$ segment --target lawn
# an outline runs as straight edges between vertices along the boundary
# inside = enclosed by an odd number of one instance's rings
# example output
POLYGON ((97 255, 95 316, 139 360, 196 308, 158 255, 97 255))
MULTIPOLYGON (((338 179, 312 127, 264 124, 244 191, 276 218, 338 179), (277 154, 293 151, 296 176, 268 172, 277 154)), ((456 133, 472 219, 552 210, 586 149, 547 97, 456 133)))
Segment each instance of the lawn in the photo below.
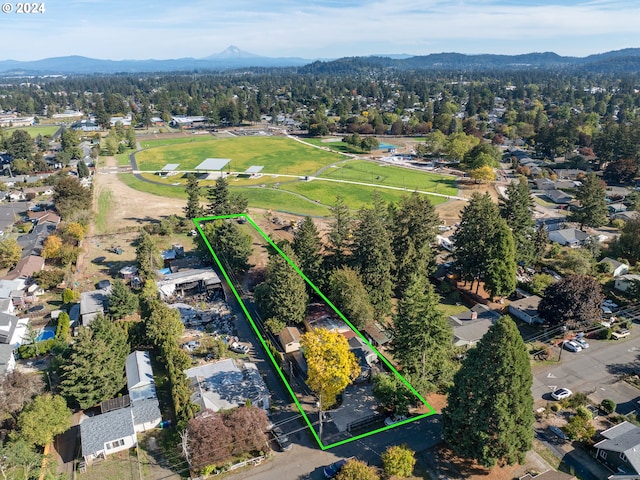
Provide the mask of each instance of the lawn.
POLYGON ((225 169, 241 172, 253 165, 264 166, 265 173, 277 173, 299 175, 312 174, 321 168, 344 158, 337 154, 317 149, 287 138, 279 137, 236 137, 238 138, 209 139, 209 141, 196 141, 152 148, 139 152, 136 156, 138 167, 142 170, 159 171, 168 163, 179 163, 179 170, 191 170, 207 158, 228 158, 232 160, 225 169))
POLYGON ((326 148, 343 153, 347 153, 358 154, 368 153, 345 142, 341 141, 334 141, 328 142, 321 138, 303 138, 302 140, 306 142, 317 146, 326 148))
POLYGON ((362 160, 351 160, 331 168, 322 173, 321 177, 327 178, 340 179, 398 187, 402 187, 412 190, 428 191, 441 194, 456 196, 458 191, 454 178, 431 173, 401 167, 389 166, 362 160))
POLYGON ((156 139, 152 139, 140 141, 141 146, 144 149, 167 146, 187 143, 212 141, 215 138, 210 135, 192 135, 188 136, 186 135, 172 138, 156 139))
POLYGON ((110 190, 103 190, 99 192, 98 199, 98 211, 95 218, 95 223, 98 234, 104 233, 108 230, 109 226, 107 223, 107 218, 113 204, 112 191, 110 190))
MULTIPOLYGON (((411 191, 392 190, 388 189, 357 185, 332 182, 328 182, 320 180, 315 180, 311 182, 294 182, 282 183, 279 187, 279 189, 297 193, 322 204, 333 205, 337 195, 341 195, 350 209, 356 210, 364 206, 371 204, 373 197, 373 192, 377 191, 385 202, 398 202, 404 196, 410 195, 411 191)), ((430 196, 431 203, 435 206, 448 200, 443 197, 430 196)))
POLYGON ((31 137, 35 139, 38 135, 47 136, 51 136, 58 131, 60 127, 56 125, 32 125, 34 126, 22 127, 12 127, 8 129, 9 133, 15 130, 23 130, 28 132, 31 137))

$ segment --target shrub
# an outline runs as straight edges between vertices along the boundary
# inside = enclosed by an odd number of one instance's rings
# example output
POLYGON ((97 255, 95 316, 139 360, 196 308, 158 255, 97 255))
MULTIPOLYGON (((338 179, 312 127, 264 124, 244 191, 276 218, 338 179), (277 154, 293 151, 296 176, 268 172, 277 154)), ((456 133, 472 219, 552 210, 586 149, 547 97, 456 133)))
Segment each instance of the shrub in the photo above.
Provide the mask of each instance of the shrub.
POLYGON ((601 403, 600 408, 601 406, 602 410, 609 414, 613 413, 616 409, 616 404, 613 400, 609 399, 604 399, 601 403))
POLYGON ((588 398, 586 394, 582 392, 575 392, 571 397, 567 399, 563 402, 566 407, 570 409, 574 409, 578 410, 588 404, 588 398))
POLYGON ((401 446, 390 446, 382 455, 383 466, 385 474, 388 476, 408 477, 412 475, 414 466, 416 462, 415 456, 415 452, 407 447, 405 444, 401 446))

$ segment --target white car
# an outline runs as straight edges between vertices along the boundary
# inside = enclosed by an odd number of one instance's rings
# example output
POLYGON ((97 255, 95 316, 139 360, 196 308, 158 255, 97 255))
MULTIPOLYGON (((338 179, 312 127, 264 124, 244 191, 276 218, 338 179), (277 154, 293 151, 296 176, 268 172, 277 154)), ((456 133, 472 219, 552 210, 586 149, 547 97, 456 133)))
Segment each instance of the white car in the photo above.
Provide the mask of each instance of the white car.
POLYGON ((249 346, 235 342, 233 342, 230 346, 229 344, 229 349, 235 353, 242 354, 246 354, 249 352, 250 348, 249 346))
POLYGON ((589 343, 583 338, 575 338, 577 339, 573 339, 573 342, 577 343, 582 349, 590 348, 589 347, 589 343))
POLYGON ((573 352, 579 352, 583 349, 582 348, 579 344, 574 341, 564 341, 563 344, 563 348, 566 350, 573 352))
POLYGON ((399 415, 393 414, 391 416, 387 417, 384 422, 386 426, 390 426, 407 419, 407 417, 403 415, 399 415))
POLYGON ((551 393, 552 398, 556 400, 562 400, 570 397, 572 394, 571 390, 567 388, 560 388, 551 393))

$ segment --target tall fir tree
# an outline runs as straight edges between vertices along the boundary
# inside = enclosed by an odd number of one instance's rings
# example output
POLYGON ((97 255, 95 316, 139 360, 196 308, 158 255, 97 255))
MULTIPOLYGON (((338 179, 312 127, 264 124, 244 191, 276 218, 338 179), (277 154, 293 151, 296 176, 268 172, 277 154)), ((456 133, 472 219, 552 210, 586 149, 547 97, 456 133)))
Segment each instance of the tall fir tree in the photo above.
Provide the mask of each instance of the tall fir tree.
POLYGON ((481 195, 475 192, 463 210, 459 227, 453 237, 454 247, 453 252, 461 272, 462 279, 473 282, 479 282, 484 278, 488 265, 492 258, 489 254, 492 250, 493 243, 499 218, 499 211, 497 205, 492 200, 488 193, 481 195))
POLYGON ((391 243, 391 236, 386 218, 387 210, 377 192, 374 196, 373 206, 364 208, 358 212, 356 226, 353 233, 354 245, 351 261, 352 266, 359 272, 364 285, 368 292, 376 315, 380 317, 388 315, 391 311, 391 298, 393 293, 392 270, 394 263, 394 258, 391 243))
POLYGON ((374 319, 374 314, 369 295, 363 284, 358 272, 348 267, 341 267, 331 273, 328 283, 327 296, 336 307, 356 328, 361 329, 374 319))
POLYGON ((315 224, 311 217, 305 217, 294 236, 292 247, 299 261, 298 266, 314 285, 320 289, 324 286, 322 268, 323 258, 321 252, 322 244, 319 233, 315 224))
POLYGON ((411 383, 424 393, 428 393, 445 389, 449 386, 455 369, 452 360, 453 354, 452 349, 453 331, 450 323, 438 308, 439 300, 426 276, 416 273, 412 277, 402 299, 398 303, 397 313, 394 317, 394 324, 392 332, 392 350, 394 357, 402 366, 402 373, 410 379, 411 383))
POLYGON ((606 201, 606 188, 604 183, 593 173, 589 173, 582 181, 582 185, 576 189, 575 197, 580 203, 580 207, 570 215, 569 219, 580 224, 581 231, 586 226, 597 228, 607 223, 608 219, 608 211, 606 201))
POLYGON ((523 262, 528 265, 534 260, 533 249, 533 239, 535 231, 535 221, 533 216, 534 210, 534 205, 529 186, 525 179, 521 178, 519 181, 510 183, 506 188, 505 195, 500 197, 500 214, 505 219, 513 234, 515 242, 516 258, 516 262, 523 262))
MULTIPOLYGON (((272 252, 269 257, 265 281, 258 285, 255 290, 255 300, 264 319, 272 318, 282 321, 289 325, 299 324, 303 322, 309 298, 306 291, 306 283, 282 255, 277 252, 272 252)), ((298 259, 288 243, 280 247, 282 251, 294 264, 298 264, 298 259)))
POLYGON ((533 248, 534 258, 539 259, 543 258, 547 247, 549 243, 549 238, 547 230, 545 224, 541 224, 536 228, 533 240, 533 248))
POLYGON ((328 253, 325 257, 326 266, 325 270, 328 271, 336 269, 346 265, 349 256, 351 252, 353 222, 348 208, 343 197, 337 195, 335 205, 330 208, 334 220, 331 225, 327 240, 327 249, 328 253))
POLYGON ((162 261, 159 250, 150 234, 144 230, 143 229, 137 239, 136 252, 136 256, 139 272, 143 279, 154 279, 156 270, 162 265, 162 261))
POLYGON ((396 295, 401 296, 408 285, 413 274, 418 271, 425 275, 431 273, 434 261, 434 254, 431 246, 435 241, 437 225, 439 224, 439 218, 432 204, 427 196, 414 192, 409 196, 404 196, 397 205, 391 206, 389 210, 392 236, 392 246, 395 258, 394 270, 396 295))
POLYGON ((516 276, 517 268, 514 237, 511 230, 503 218, 499 218, 496 228, 495 234, 491 243, 491 249, 488 253, 489 260, 485 275, 485 289, 494 297, 496 296, 505 297, 509 295, 515 290, 517 282, 516 276))
MULTIPOLYGON (((235 221, 227 219, 208 222, 204 225, 203 232, 213 248, 216 254, 220 256, 226 267, 235 272, 245 272, 249 270, 250 266, 248 260, 252 252, 252 240, 250 236, 242 231, 235 221)), ((207 252, 206 245, 202 241, 203 250, 207 252)))
POLYGON ((209 202, 206 211, 207 215, 215 216, 237 214, 245 212, 248 206, 248 200, 246 196, 238 193, 230 193, 228 181, 222 173, 216 180, 215 184, 207 189, 207 198, 209 202))
POLYGON ((532 376, 528 352, 515 323, 508 317, 501 317, 468 353, 454 379, 448 398, 448 405, 443 411, 443 437, 459 456, 476 460, 487 468, 499 463, 523 463, 526 452, 531 449, 533 437, 533 413, 532 376))
POLYGON ((187 192, 187 203, 184 209, 186 219, 192 219, 202 217, 204 211, 200 203, 200 188, 198 178, 191 172, 187 177, 186 194, 187 192))

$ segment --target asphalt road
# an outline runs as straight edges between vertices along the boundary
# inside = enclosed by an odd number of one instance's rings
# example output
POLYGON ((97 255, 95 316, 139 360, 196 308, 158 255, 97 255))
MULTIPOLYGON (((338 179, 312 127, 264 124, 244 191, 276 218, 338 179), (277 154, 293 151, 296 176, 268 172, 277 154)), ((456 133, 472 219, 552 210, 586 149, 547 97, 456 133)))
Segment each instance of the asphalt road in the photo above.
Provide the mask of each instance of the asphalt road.
MULTIPOLYGON (((597 392, 599 397, 610 398, 620 404, 633 402, 636 398, 628 398, 630 394, 617 389, 613 385, 618 380, 620 375, 640 370, 640 328, 631 329, 631 335, 625 339, 609 341, 589 339, 590 347, 577 353, 562 351, 561 363, 551 363, 534 368, 533 394, 535 402, 542 399, 551 400, 550 393, 553 389, 561 387, 569 388, 574 392, 583 392, 589 394, 597 392)), ((557 359, 559 355, 559 348, 553 347, 552 352, 552 358, 557 359)))

